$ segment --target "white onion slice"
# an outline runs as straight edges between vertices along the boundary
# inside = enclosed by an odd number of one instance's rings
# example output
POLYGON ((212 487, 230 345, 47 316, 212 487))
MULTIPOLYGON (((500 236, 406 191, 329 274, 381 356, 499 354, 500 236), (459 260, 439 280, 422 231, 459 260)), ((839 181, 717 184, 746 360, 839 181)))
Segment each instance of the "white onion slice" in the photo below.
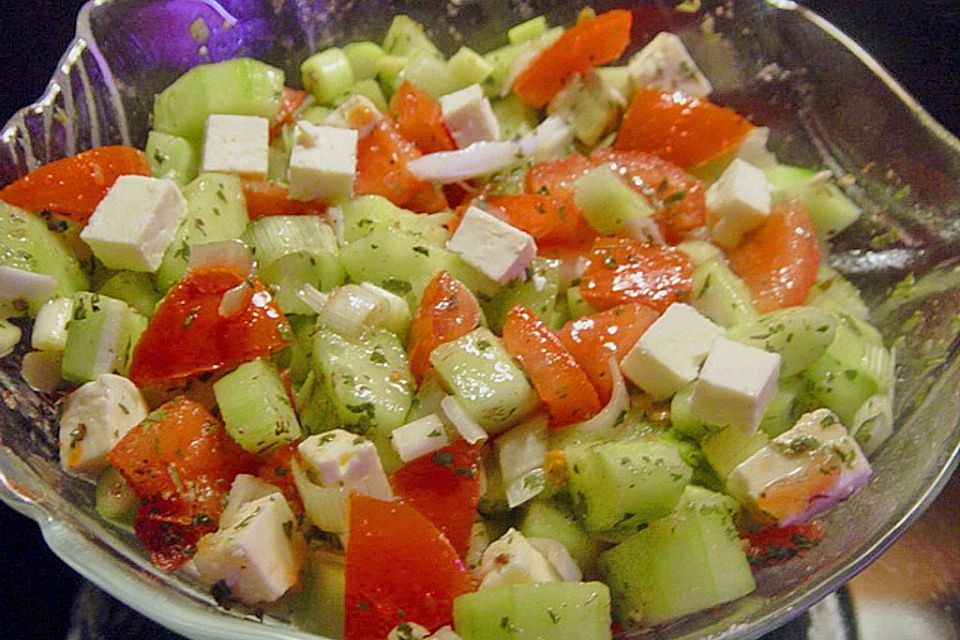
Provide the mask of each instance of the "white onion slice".
POLYGON ((10 354, 20 341, 22 333, 20 328, 6 320, 0 320, 0 358, 10 354))
POLYGON ((488 440, 488 435, 484 429, 466 413, 459 401, 453 396, 445 396, 440 402, 440 408, 443 414, 463 439, 471 445, 488 440))
POLYGON ((228 318, 233 316, 241 311, 245 307, 253 288, 248 279, 244 279, 241 283, 225 292, 221 300, 219 307, 219 313, 221 317, 228 318))
MULTIPOLYGON (((555 433, 564 444, 596 439, 613 437, 615 433, 615 428, 620 425, 629 407, 629 394, 618 364, 615 358, 611 357, 609 363, 613 385, 611 397, 607 405, 598 413, 590 419, 564 427, 555 433)), ((557 443, 553 441, 552 448, 558 448, 557 443)))
POLYGON ((305 471, 296 460, 291 460, 291 472, 298 490, 301 496, 308 519, 321 530, 340 534, 348 531, 348 503, 349 489, 342 487, 322 487, 312 482, 305 471))
POLYGON ((232 267, 246 275, 252 273, 254 265, 254 259, 252 253, 245 243, 235 239, 194 245, 190 249, 190 255, 188 265, 189 270, 207 267, 218 266, 232 267))
POLYGON ((441 152, 425 155, 411 161, 406 165, 409 171, 420 179, 444 183, 451 183, 490 174, 505 168, 517 162, 520 149, 516 142, 508 141, 494 141, 492 142, 478 142, 460 150, 441 152))
POLYGON ((57 281, 54 276, 47 274, 41 274, 6 266, 0 266, 0 298, 15 299, 45 300, 53 296, 57 286, 57 281))
POLYGON ((323 310, 330 297, 328 293, 322 292, 312 285, 307 282, 297 293, 298 298, 308 307, 319 315, 323 310))
POLYGON ((625 221, 624 226, 624 230, 629 237, 637 241, 654 243, 661 246, 666 245, 657 223, 651 216, 633 216, 625 221))

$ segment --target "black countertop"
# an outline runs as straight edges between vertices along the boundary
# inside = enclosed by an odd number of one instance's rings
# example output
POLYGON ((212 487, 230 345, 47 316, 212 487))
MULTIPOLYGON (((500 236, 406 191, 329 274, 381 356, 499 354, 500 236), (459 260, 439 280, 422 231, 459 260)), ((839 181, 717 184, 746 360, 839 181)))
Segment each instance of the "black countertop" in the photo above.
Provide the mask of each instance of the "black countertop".
MULTIPOLYGON (((945 127, 960 135, 960 3, 956 0, 921 0, 893 3, 880 3, 864 0, 807 0, 807 4, 857 40, 883 64, 945 127)), ((67 628, 70 609, 82 581, 45 547, 35 523, 0 505, 0 628, 10 640, 63 638, 67 628)), ((0 124, 17 108, 33 101, 40 95, 59 58, 73 36, 75 16, 82 2, 75 0, 4 0, 0 17, 0 83, 0 124)))

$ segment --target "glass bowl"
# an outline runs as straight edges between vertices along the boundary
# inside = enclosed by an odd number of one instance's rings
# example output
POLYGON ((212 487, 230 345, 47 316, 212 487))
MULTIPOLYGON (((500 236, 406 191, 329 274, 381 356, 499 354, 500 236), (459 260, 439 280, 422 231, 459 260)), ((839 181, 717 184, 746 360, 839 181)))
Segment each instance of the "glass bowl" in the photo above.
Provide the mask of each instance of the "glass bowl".
MULTIPOLYGON (((875 475, 863 490, 825 516, 825 541, 802 558, 758 573, 758 590, 745 598, 633 637, 751 639, 780 626, 847 581, 890 545, 934 499, 960 458, 960 357, 960 270, 954 257, 960 254, 960 142, 941 127, 863 50, 817 15, 787 0, 705 1, 697 14, 677 12, 669 2, 590 2, 598 11, 626 5, 635 13, 634 42, 642 43, 661 29, 679 32, 716 87, 716 99, 773 128, 772 145, 783 162, 831 169, 867 214, 833 241, 830 262, 862 288, 885 338, 898 344, 897 431, 874 457, 875 475)), ((299 60, 321 47, 363 38, 381 38, 392 15, 406 12, 427 25, 432 37, 449 54, 462 42, 481 50, 502 43, 507 25, 544 13, 558 25, 572 22, 581 3, 564 0, 458 0, 427 2, 380 0, 95 0, 80 12, 77 35, 40 101, 18 112, 0 133, 0 184, 5 184, 39 164, 95 146, 117 143, 144 144, 154 94, 192 65, 246 54, 284 68, 296 80, 299 60)), ((53 401, 32 391, 19 379, 18 366, 26 345, 0 363, 0 499, 38 522, 51 549, 83 576, 143 614, 178 633, 197 640, 247 640, 315 638, 269 616, 264 619, 219 609, 209 594, 176 575, 166 575, 154 568, 133 536, 105 525, 94 513, 91 487, 63 474, 58 466, 53 401)))

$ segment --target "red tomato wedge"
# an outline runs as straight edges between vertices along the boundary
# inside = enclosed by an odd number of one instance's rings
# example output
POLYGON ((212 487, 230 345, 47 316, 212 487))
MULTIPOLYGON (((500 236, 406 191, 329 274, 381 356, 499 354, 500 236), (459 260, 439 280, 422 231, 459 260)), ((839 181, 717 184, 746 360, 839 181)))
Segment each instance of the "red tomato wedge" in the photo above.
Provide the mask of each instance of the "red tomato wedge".
POLYGON ((100 202, 118 178, 123 175, 151 176, 151 170, 147 157, 142 151, 127 146, 107 146, 84 151, 74 156, 51 162, 40 167, 4 188, 0 193, 0 200, 35 213, 48 210, 56 217, 81 224, 86 223, 100 202))
POLYGON ((438 528, 444 534, 461 558, 465 558, 470 540, 472 527, 476 518, 480 492, 480 467, 482 460, 479 446, 469 444, 462 439, 447 447, 408 463, 392 476, 391 483, 397 495, 407 504, 415 508, 438 528))
POLYGON ((289 324, 267 288, 257 278, 252 278, 252 291, 245 305, 228 317, 220 316, 219 307, 224 293, 242 283, 247 275, 226 267, 210 267, 189 272, 167 295, 159 305, 134 350, 129 377, 140 387, 182 379, 221 369, 231 369, 247 361, 266 356, 287 344, 292 333, 289 324))
POLYGON ((230 438, 220 422, 200 404, 181 397, 164 404, 123 437, 110 452, 109 461, 131 485, 138 498, 148 501, 140 510, 136 523, 138 534, 150 551, 155 564, 165 570, 173 570, 189 559, 192 546, 203 534, 215 529, 231 484, 237 474, 253 471, 255 460, 230 438))
POLYGON ((421 381, 432 368, 429 361, 429 355, 437 346, 460 338, 479 326, 481 315, 479 304, 470 290, 463 284, 444 270, 433 277, 425 289, 418 309, 411 323, 408 345, 408 353, 411 372, 417 380, 421 381))
POLYGON ((695 98, 648 88, 639 88, 635 93, 622 122, 615 145, 615 149, 643 151, 654 154, 681 167, 692 167, 724 153, 736 147, 753 128, 751 123, 731 109, 714 104, 703 98, 695 98))
POLYGON ((529 377, 541 400, 546 404, 551 417, 551 425, 559 427, 584 420, 598 413, 602 406, 596 390, 585 372, 551 329, 524 306, 516 305, 509 312, 503 328, 503 340, 507 351, 516 358, 529 377))
POLYGON ((503 212, 503 217, 509 224, 530 234, 537 242, 538 246, 582 246, 590 242, 596 233, 586 222, 571 198, 545 196, 536 194, 516 194, 486 199, 487 203, 503 212))
POLYGON ((612 394, 612 383, 609 367, 609 357, 615 357, 618 364, 651 324, 659 317, 659 313, 650 308, 638 303, 630 303, 568 322, 557 334, 561 342, 584 370, 598 393, 601 402, 606 403, 612 394))
POLYGON ((685 296, 692 286, 691 277, 694 267, 686 256, 674 248, 616 238, 601 238, 594 242, 590 255, 590 263, 584 273, 580 286, 581 295, 592 307, 601 310, 632 302, 639 302, 659 312, 663 312, 669 305, 685 296))
POLYGON ((251 220, 269 216, 290 215, 302 215, 323 214, 328 207, 324 202, 316 200, 310 201, 294 200, 289 198, 289 190, 287 186, 264 180, 245 180, 241 181, 248 213, 251 220))
POLYGON ((403 622, 415 622, 432 631, 452 622, 452 602, 457 596, 475 590, 474 581, 450 543, 436 527, 413 507, 400 503, 385 502, 358 493, 350 496, 349 537, 346 552, 345 608, 344 640, 383 640, 395 626, 403 622))
POLYGON ((573 183, 593 167, 587 158, 577 153, 574 153, 564 158, 535 165, 529 169, 525 177, 524 187, 527 193, 562 198, 571 198, 574 194, 573 183))
POLYGON ((406 139, 401 133, 397 123, 390 118, 384 117, 374 126, 370 132, 359 140, 357 154, 357 174, 354 190, 354 195, 381 195, 400 207, 408 207, 419 212, 434 212, 446 208, 446 201, 441 190, 430 183, 418 179, 407 169, 406 164, 422 155, 414 143, 406 139))
MULTIPOLYGON (((279 488, 282 492, 294 514, 299 515, 304 513, 303 501, 295 483, 291 469, 291 460, 298 457, 298 442, 290 442, 276 448, 261 461, 256 471, 256 475, 261 479, 279 488)), ((296 406, 293 402, 291 406, 296 406)))
POLYGON ((815 281, 821 255, 816 229, 808 215, 799 203, 792 202, 775 205, 766 223, 761 227, 747 234, 736 249, 729 254, 731 268, 744 280, 752 292, 757 309, 763 313, 786 307, 801 305, 806 299, 815 281))
POLYGON ((288 87, 284 87, 282 94, 280 108, 276 116, 269 132, 270 140, 272 141, 279 136, 284 126, 294 122, 297 112, 301 109, 308 94, 304 91, 288 87))
POLYGON ((426 154, 457 149, 457 145, 444 124, 440 105, 426 93, 409 81, 404 80, 392 98, 389 105, 389 113, 396 121, 401 135, 414 143, 421 152, 426 154))
POLYGON ((632 22, 632 15, 628 10, 615 9, 578 24, 568 30, 550 46, 543 50, 521 74, 514 83, 513 90, 523 102, 538 109, 542 108, 558 93, 562 90, 567 80, 574 74, 581 73, 619 58, 629 45, 632 22))

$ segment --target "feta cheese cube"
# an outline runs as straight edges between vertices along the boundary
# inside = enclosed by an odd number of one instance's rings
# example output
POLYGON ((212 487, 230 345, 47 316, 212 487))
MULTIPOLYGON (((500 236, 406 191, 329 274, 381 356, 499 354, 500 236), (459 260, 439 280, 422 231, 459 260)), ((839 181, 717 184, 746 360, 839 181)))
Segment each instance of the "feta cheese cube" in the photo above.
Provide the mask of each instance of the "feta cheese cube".
POLYGON ((202 164, 202 171, 236 174, 259 179, 264 179, 268 171, 269 145, 269 121, 265 118, 256 116, 214 114, 209 116, 206 123, 202 164))
POLYGON ((624 375, 640 388, 658 400, 670 397, 686 384, 694 380, 715 339, 723 333, 723 329, 702 315, 691 306, 675 302, 650 326, 622 360, 620 367, 624 375))
POLYGON ((228 526, 243 506, 247 503, 272 494, 281 492, 279 488, 255 476, 247 474, 238 474, 231 485, 223 512, 221 514, 219 522, 221 528, 228 526))
POLYGON ((126 175, 118 178, 96 209, 79 236, 103 264, 111 269, 150 272, 156 271, 186 209, 186 202, 175 183, 169 180, 142 176, 126 175))
POLYGON ((763 224, 771 212, 772 188, 762 170, 739 158, 735 158, 715 183, 706 192, 706 202, 711 236, 714 242, 725 249, 733 249, 739 244, 743 235, 763 224))
POLYGON ((232 598, 249 605, 275 601, 297 583, 303 560, 302 541, 295 530, 296 518, 282 494, 275 493, 244 504, 231 522, 214 533, 204 536, 198 543, 192 566, 201 582, 210 585, 223 581, 229 589, 232 598))
POLYGON ((288 174, 290 189, 290 198, 300 200, 321 200, 329 202, 352 198, 357 162, 357 146, 359 135, 355 129, 313 125, 305 121, 299 121, 294 132, 294 146, 291 156, 288 174))
POLYGON ((696 64, 679 37, 675 33, 661 32, 630 60, 628 67, 633 87, 654 87, 670 92, 678 92, 695 97, 706 97, 712 92, 712 86, 696 64))
POLYGON ((488 439, 488 435, 484 429, 471 417, 467 413, 455 396, 446 396, 440 400, 440 409, 444 416, 453 426, 459 435, 470 444, 474 444, 484 441, 488 439))
POLYGON ((441 449, 450 443, 450 438, 446 431, 444 424, 436 414, 430 414, 399 427, 390 434, 391 444, 401 460, 407 462, 441 449))
POLYGON ((368 134, 381 120, 383 115, 369 98, 359 94, 354 94, 329 113, 324 120, 323 124, 329 126, 356 130, 361 138, 368 134))
POLYGON ((489 100, 478 83, 474 84, 453 93, 441 96, 439 100, 444 121, 459 148, 464 148, 476 142, 500 140, 500 127, 489 100))
POLYGON ((718 426, 735 426, 755 432, 767 407, 776 394, 780 367, 780 355, 742 344, 719 336, 714 342, 693 388, 690 403, 690 411, 693 418, 718 426))
POLYGON ((393 493, 374 444, 365 438, 341 429, 337 429, 309 437, 298 445, 298 450, 305 463, 318 474, 323 487, 345 487, 353 491, 386 500, 392 499, 393 493))
POLYGON ((470 206, 453 236, 447 243, 447 249, 459 255, 469 264, 496 282, 504 284, 521 275, 537 253, 537 246, 532 236, 504 222, 476 206, 470 206))
POLYGON ((65 398, 59 423, 60 459, 63 469, 71 474, 94 481, 107 464, 107 456, 115 444, 130 430, 147 417, 148 408, 140 392, 132 382, 121 376, 113 374, 103 374, 95 380, 85 383, 65 398))
POLYGON ((478 572, 480 579, 480 589, 517 584, 552 582, 560 581, 560 576, 547 559, 519 532, 511 527, 501 538, 494 542, 484 551, 478 572))
POLYGON ((871 474, 870 465, 857 443, 848 433, 837 417, 829 409, 820 409, 802 416, 792 428, 779 436, 737 466, 727 479, 727 490, 755 513, 774 520, 779 527, 806 520, 852 494, 867 482, 871 474))

